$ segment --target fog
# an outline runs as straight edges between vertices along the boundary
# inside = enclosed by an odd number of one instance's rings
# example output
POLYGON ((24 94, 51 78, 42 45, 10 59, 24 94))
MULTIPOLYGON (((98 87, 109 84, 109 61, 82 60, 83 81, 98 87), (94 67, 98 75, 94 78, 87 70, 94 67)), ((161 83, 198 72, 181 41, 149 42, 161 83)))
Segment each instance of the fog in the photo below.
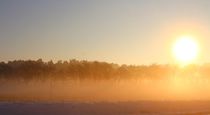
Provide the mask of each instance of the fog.
POLYGON ((153 100, 209 100, 210 96, 209 89, 210 91, 209 83, 209 79, 205 78, 200 78, 192 77, 192 78, 181 76, 172 76, 165 79, 137 79, 107 80, 103 80, 85 79, 81 80, 71 79, 57 79, 35 80, 31 80, 27 81, 21 80, 1 80, 0 87, 0 99, 8 101, 48 101, 52 102, 53 101, 57 102, 63 101, 68 102, 66 101, 73 102, 105 102, 103 101, 109 102, 130 101, 153 100))
POLYGON ((0 62, 0 100, 7 101, 46 101, 53 102, 51 101, 60 102, 60 101, 67 102, 114 102, 124 101, 165 100, 210 100, 210 93, 208 93, 210 89, 209 83, 210 79, 209 76, 210 64, 196 65, 193 64, 182 67, 175 65, 159 65, 155 64, 151 65, 142 65, 138 66, 134 65, 120 65, 111 63, 94 61, 80 61, 76 60, 52 62, 53 61, 44 62, 40 59, 36 61, 30 60, 16 60, 5 63, 6 62, 0 62))

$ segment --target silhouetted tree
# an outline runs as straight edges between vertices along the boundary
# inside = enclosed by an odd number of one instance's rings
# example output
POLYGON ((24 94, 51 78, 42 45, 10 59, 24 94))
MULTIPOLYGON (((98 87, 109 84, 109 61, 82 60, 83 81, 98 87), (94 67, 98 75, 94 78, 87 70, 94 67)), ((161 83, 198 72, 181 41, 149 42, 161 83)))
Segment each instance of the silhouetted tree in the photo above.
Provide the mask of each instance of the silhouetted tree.
MULTIPOLYGON (((79 79, 114 79, 135 78, 158 79, 164 78, 170 76, 174 74, 174 70, 178 67, 174 66, 168 65, 159 65, 157 64, 136 66, 134 65, 120 65, 111 63, 94 61, 89 61, 83 60, 81 61, 74 59, 67 61, 61 61, 61 60, 54 63, 52 60, 47 62, 45 62, 41 59, 39 59, 35 61, 33 60, 17 60, 5 62, 0 62, 0 78, 9 79, 14 79, 12 78, 19 79, 43 79, 51 77, 60 79, 64 78, 79 79)), ((205 64, 201 66, 195 65, 194 66, 193 64, 188 66, 181 70, 179 71, 180 75, 189 76, 198 76, 208 77, 210 74, 210 64, 205 64)))

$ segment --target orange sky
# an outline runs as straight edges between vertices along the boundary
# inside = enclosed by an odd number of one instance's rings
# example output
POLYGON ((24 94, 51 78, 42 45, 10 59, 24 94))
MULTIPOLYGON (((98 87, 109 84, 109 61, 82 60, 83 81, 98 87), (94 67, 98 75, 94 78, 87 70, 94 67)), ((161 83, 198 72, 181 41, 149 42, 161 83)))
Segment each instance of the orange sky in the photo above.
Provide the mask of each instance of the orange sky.
POLYGON ((40 0, 32 1, 21 0, 17 1, 8 0, 0 3, 0 57, 0 61, 5 61, 17 59, 35 59, 42 58, 47 61, 50 60, 66 60, 74 58, 79 59, 104 61, 122 64, 133 64, 174 63, 171 50, 172 46, 178 37, 187 34, 195 37, 196 38, 201 49, 198 57, 195 63, 204 63, 209 62, 210 56, 209 44, 210 42, 209 36, 210 18, 210 1, 204 0, 160 0, 120 1, 93 1, 95 0, 85 1, 80 0, 72 1, 64 1, 66 0, 52 1, 48 0, 44 1, 40 0))

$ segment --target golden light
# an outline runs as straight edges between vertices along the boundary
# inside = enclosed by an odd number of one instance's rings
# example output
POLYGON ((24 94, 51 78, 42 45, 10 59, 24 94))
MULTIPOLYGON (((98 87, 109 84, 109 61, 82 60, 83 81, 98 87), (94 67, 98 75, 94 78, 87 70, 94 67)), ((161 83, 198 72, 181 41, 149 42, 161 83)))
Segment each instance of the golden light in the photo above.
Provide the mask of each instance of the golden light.
POLYGON ((189 36, 183 36, 179 38, 178 39, 175 43, 173 49, 173 53, 175 57, 177 60, 178 61, 182 64, 187 64, 191 62, 197 57, 198 53, 198 45, 196 41, 195 41, 193 37, 189 36))

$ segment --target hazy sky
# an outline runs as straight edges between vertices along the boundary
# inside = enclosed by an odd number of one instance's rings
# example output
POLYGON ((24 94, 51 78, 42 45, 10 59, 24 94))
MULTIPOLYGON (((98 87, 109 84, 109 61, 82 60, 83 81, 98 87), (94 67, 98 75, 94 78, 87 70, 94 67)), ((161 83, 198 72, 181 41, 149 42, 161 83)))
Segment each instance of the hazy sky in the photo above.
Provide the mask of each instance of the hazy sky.
POLYGON ((17 59, 35 59, 42 58, 45 60, 66 60, 74 58, 79 59, 105 61, 117 63, 136 64, 167 63, 173 63, 173 58, 171 52, 172 45, 176 39, 176 37, 186 34, 195 36, 200 46, 201 51, 197 62, 210 62, 210 40, 209 36, 210 30, 210 0, 102 0, 46 0, 0 0, 0 61, 5 61, 17 59))

